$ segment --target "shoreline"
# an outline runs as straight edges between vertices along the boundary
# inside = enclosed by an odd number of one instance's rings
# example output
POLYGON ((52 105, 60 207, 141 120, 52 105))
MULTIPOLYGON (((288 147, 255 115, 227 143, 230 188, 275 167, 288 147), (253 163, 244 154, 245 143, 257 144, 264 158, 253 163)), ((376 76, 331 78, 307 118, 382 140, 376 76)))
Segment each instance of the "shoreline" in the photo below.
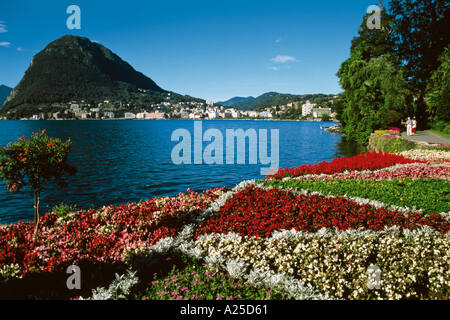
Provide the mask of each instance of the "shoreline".
POLYGON ((310 120, 288 119, 133 119, 117 118, 112 119, 58 119, 36 120, 32 120, 28 119, 24 120, 10 119, 1 119, 1 121, 38 121, 36 122, 43 121, 113 121, 117 120, 124 121, 169 121, 173 120, 182 121, 182 120, 187 121, 263 121, 286 122, 326 122, 341 123, 337 120, 324 121, 320 120, 310 120))

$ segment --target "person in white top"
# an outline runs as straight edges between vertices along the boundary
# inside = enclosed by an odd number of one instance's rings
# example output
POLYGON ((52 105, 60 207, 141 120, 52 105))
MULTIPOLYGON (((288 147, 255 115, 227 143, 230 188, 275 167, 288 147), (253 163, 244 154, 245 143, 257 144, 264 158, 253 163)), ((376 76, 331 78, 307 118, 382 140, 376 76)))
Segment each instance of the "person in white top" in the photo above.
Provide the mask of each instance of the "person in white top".
POLYGON ((407 136, 412 136, 412 121, 410 117, 408 117, 408 119, 406 123, 407 131, 407 136))

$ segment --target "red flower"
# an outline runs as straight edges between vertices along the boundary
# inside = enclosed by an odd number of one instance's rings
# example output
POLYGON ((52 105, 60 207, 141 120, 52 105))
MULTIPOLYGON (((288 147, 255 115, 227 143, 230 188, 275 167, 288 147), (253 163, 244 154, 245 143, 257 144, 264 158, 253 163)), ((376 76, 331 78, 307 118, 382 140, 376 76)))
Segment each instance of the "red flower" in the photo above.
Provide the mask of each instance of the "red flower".
POLYGON ((304 196, 306 195, 295 196, 292 192, 275 189, 267 191, 252 186, 234 195, 216 215, 203 222, 196 231, 196 237, 202 234, 213 233, 225 233, 235 232, 245 236, 252 236, 257 237, 268 236, 274 231, 295 229, 310 232, 315 232, 322 228, 337 228, 341 230, 364 228, 374 230, 381 230, 386 226, 398 226, 409 229, 414 229, 422 225, 427 225, 441 232, 445 232, 450 229, 450 223, 439 215, 422 216, 418 213, 412 213, 404 214, 400 212, 374 208, 368 205, 360 205, 355 202, 340 197, 332 198, 327 198, 316 195, 304 196))
POLYGON ((342 172, 348 170, 372 170, 390 167, 396 164, 421 163, 425 163, 425 161, 408 159, 402 156, 387 153, 369 152, 370 153, 360 154, 353 157, 348 157, 336 158, 329 162, 323 161, 315 165, 307 164, 309 165, 303 165, 297 168, 291 168, 279 169, 277 173, 267 176, 270 178, 280 179, 287 176, 300 176, 308 174, 332 174, 342 172))

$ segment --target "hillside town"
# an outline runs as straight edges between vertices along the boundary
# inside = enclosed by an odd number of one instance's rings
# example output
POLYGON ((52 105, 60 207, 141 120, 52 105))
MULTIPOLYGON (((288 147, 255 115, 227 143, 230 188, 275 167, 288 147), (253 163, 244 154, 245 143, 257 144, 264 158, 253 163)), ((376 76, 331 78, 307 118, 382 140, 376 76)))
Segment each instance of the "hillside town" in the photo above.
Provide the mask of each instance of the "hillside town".
MULTIPOLYGON (((139 109, 130 104, 126 104, 121 102, 114 102, 109 100, 105 100, 95 105, 87 103, 84 101, 73 101, 66 103, 55 103, 51 105, 53 112, 43 112, 35 114, 28 118, 23 118, 20 120, 109 120, 114 119, 137 120, 189 119, 203 119, 207 120, 220 119, 282 119, 284 114, 290 111, 298 111, 299 116, 292 120, 320 120, 324 118, 334 119, 336 115, 333 108, 329 107, 323 107, 307 101, 304 103, 298 102, 294 102, 283 105, 272 106, 259 111, 253 110, 240 110, 236 108, 223 106, 210 101, 205 101, 175 102, 166 101, 156 104, 151 104, 145 108, 139 109)), ((332 105, 335 100, 330 100, 328 104, 332 105)))

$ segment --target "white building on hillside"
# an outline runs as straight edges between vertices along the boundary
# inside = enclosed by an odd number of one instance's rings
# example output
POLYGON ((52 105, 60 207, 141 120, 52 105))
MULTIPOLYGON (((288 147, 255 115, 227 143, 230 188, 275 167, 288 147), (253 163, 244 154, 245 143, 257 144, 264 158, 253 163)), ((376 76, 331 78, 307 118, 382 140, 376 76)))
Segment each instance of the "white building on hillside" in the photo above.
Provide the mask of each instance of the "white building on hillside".
POLYGON ((208 118, 211 119, 215 119, 219 117, 219 113, 215 111, 209 110, 208 109, 207 114, 208 118))
POLYGON ((124 118, 127 119, 135 119, 136 117, 137 116, 133 113, 127 112, 124 114, 124 118))
POLYGON ((241 114, 239 110, 231 109, 231 113, 230 111, 232 118, 240 118, 241 114))
POLYGON ((309 100, 304 104, 302 106, 302 115, 303 117, 307 116, 311 114, 312 110, 316 105, 317 104, 311 104, 309 100))
POLYGON ((273 116, 271 112, 267 111, 264 111, 260 113, 260 116, 266 118, 272 118, 273 116))

